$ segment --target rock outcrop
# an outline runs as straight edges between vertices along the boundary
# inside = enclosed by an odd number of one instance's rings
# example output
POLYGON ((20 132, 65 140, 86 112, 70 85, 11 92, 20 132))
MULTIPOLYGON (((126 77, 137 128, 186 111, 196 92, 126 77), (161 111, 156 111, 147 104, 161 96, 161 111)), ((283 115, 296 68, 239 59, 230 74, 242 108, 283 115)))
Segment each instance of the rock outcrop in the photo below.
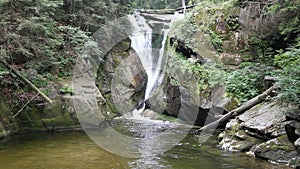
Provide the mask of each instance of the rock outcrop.
POLYGON ((220 134, 219 137, 220 144, 222 148, 231 151, 236 151, 249 152, 253 153, 256 157, 268 160, 273 162, 286 164, 293 166, 300 166, 299 141, 298 142, 299 137, 298 132, 300 128, 295 118, 296 117, 295 112, 286 115, 287 112, 296 107, 289 105, 282 105, 279 101, 273 100, 271 101, 267 101, 260 104, 247 111, 243 114, 230 121, 226 126, 225 131, 220 134))
POLYGON ((144 95, 144 89, 146 82, 146 75, 141 63, 136 53, 130 49, 130 39, 125 39, 119 43, 106 55, 101 60, 100 65, 94 65, 94 61, 93 58, 88 58, 92 61, 81 59, 81 64, 78 64, 78 70, 74 73, 73 85, 76 90, 75 91, 74 106, 80 122, 84 128, 96 126, 107 120, 110 120, 117 116, 119 116, 132 110, 143 97, 144 95), (94 77, 95 70, 95 66, 97 66, 97 77, 94 77), (90 69, 88 63, 91 63, 90 69), (87 91, 88 88, 91 92, 87 91))

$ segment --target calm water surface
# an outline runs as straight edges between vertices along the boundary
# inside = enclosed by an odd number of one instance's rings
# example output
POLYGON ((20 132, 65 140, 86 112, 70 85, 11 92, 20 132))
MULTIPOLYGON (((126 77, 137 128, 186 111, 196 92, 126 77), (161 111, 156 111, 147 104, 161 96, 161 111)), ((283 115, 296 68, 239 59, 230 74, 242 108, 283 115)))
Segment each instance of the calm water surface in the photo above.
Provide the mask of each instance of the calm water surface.
POLYGON ((202 145, 198 145, 197 140, 193 134, 190 135, 177 146, 165 153, 153 159, 149 160, 149 163, 143 159, 133 159, 121 157, 107 152, 102 149, 89 139, 84 132, 71 132, 67 133, 60 133, 52 134, 46 133, 30 134, 15 136, 1 140, 0 147, 0 168, 3 169, 86 169, 102 169, 149 168, 163 168, 186 169, 213 169, 222 168, 233 169, 238 168, 240 169, 245 168, 249 169, 253 168, 257 169, 270 168, 276 168, 280 169, 286 167, 271 164, 246 156, 240 153, 231 153, 220 150, 216 147, 214 142, 210 141, 206 144, 202 145), (138 165, 142 163, 144 165, 138 165))

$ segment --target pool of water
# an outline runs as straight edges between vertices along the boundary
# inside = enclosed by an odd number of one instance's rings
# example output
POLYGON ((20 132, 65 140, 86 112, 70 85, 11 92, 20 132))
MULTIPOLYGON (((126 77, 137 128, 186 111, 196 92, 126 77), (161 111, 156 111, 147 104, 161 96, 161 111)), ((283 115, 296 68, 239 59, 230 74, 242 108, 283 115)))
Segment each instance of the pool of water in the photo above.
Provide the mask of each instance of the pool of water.
MULTIPOLYGON (((253 169, 258 169, 262 168, 267 169, 281 169, 289 167, 272 164, 262 161, 241 153, 233 153, 224 151, 217 148, 216 138, 212 138, 203 144, 199 144, 198 137, 192 133, 188 134, 183 140, 174 147, 168 151, 155 156, 149 156, 138 158, 128 158, 109 153, 96 144, 83 132, 63 132, 59 133, 47 133, 25 134, 14 136, 0 140, 0 168, 7 169, 91 169, 155 169, 159 168, 182 169, 253 169)), ((147 149, 142 150, 147 152, 147 149)))

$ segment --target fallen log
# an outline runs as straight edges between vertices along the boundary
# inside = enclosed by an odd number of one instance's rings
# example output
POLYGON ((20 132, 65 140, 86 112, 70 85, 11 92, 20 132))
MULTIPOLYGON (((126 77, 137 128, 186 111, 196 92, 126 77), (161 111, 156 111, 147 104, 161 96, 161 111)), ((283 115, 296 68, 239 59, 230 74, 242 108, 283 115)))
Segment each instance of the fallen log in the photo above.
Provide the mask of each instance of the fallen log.
POLYGON ((238 108, 233 110, 226 114, 222 116, 222 117, 215 121, 206 125, 199 129, 199 133, 200 132, 205 130, 214 129, 220 124, 224 123, 230 119, 231 119, 241 114, 255 106, 263 101, 267 98, 267 96, 271 95, 275 90, 280 88, 280 84, 276 83, 274 85, 261 94, 255 97, 248 101, 244 104, 238 108))
POLYGON ((156 14, 174 14, 176 10, 174 9, 141 9, 139 10, 141 13, 156 14))
POLYGON ((177 8, 176 11, 184 10, 185 9, 189 9, 194 7, 194 5, 189 5, 191 6, 186 6, 177 8))
POLYGON ((35 91, 43 98, 47 101, 47 102, 52 103, 54 102, 48 97, 39 89, 25 77, 16 69, 9 64, 2 58, 1 57, 0 61, 9 71, 10 69, 10 73, 14 73, 15 74, 23 81, 27 84, 35 91))

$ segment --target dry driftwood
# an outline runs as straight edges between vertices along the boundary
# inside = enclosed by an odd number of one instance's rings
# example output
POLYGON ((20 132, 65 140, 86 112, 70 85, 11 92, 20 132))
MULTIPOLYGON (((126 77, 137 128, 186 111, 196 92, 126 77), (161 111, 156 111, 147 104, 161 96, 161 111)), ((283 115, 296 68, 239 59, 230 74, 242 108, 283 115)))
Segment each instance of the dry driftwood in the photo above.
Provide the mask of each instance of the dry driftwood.
POLYGON ((15 74, 22 80, 27 84, 35 91, 43 98, 44 98, 47 102, 52 103, 54 102, 48 97, 40 90, 32 83, 26 78, 16 69, 10 65, 2 58, 1 57, 0 61, 6 68, 10 70, 10 73, 14 73, 15 74))
POLYGON ((260 103, 266 99, 267 97, 268 96, 273 93, 276 89, 280 88, 280 84, 276 83, 274 85, 261 94, 255 97, 248 101, 244 104, 238 108, 233 110, 226 114, 222 116, 222 117, 215 121, 206 125, 199 129, 199 131, 202 131, 216 128, 220 123, 223 123, 229 120, 230 119, 235 117, 241 114, 250 109, 256 105, 260 103))

